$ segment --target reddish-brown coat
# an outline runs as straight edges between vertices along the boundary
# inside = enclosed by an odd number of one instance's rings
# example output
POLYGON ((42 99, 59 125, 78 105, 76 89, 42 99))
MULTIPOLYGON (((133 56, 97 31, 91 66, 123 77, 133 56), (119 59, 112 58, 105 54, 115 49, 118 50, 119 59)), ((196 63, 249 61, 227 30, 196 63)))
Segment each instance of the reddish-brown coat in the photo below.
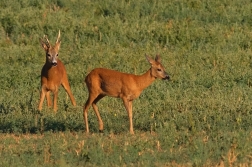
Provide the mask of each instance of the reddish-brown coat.
POLYGON ((134 134, 132 119, 132 101, 136 98, 140 96, 141 92, 151 84, 156 78, 169 79, 169 77, 161 63, 160 57, 158 54, 154 60, 146 56, 146 57, 150 64, 151 64, 151 68, 145 73, 141 75, 136 75, 124 73, 113 70, 101 68, 97 68, 93 70, 86 76, 85 81, 89 92, 89 96, 87 101, 85 104, 83 111, 84 116, 84 120, 86 127, 86 132, 89 133, 88 118, 88 108, 92 105, 98 119, 99 123, 99 130, 102 131, 103 129, 103 122, 98 111, 98 107, 97 107, 96 103, 105 96, 117 97, 122 99, 125 107, 128 113, 129 118, 130 130, 130 134, 134 134))
POLYGON ((50 92, 52 92, 54 96, 53 97, 53 108, 56 113, 57 109, 57 104, 58 90, 60 86, 61 85, 62 85, 70 97, 71 101, 74 106, 76 106, 76 102, 72 94, 68 80, 67 75, 67 73, 63 63, 58 59, 58 54, 60 46, 60 40, 59 42, 60 35, 60 31, 55 45, 56 46, 51 46, 46 36, 41 40, 41 44, 44 49, 46 53, 46 61, 42 69, 41 74, 41 87, 40 100, 38 108, 40 110, 42 110, 42 107, 45 96, 47 100, 47 104, 49 107, 52 106, 52 102, 50 96, 50 92))

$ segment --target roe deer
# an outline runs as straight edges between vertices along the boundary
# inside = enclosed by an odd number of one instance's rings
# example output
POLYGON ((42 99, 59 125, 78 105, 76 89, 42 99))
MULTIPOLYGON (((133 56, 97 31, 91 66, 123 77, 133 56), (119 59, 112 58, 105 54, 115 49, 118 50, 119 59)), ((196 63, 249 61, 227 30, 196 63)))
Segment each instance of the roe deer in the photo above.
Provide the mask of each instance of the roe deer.
POLYGON ((76 106, 76 102, 72 94, 68 80, 66 70, 63 63, 58 59, 58 54, 60 47, 60 42, 61 44, 60 37, 60 32, 59 30, 58 36, 56 42, 54 46, 51 46, 47 36, 44 35, 44 39, 43 37, 40 42, 46 53, 46 61, 42 69, 41 74, 41 87, 40 100, 38 108, 41 112, 42 108, 43 102, 46 95, 47 103, 48 107, 52 106, 52 102, 50 98, 50 91, 54 93, 53 100, 53 108, 56 113, 57 109, 57 105, 58 89, 61 84, 64 88, 70 97, 71 101, 74 106, 76 106))
POLYGON ((100 68, 93 69, 86 77, 85 80, 89 93, 89 97, 84 106, 83 111, 84 119, 86 127, 86 132, 89 133, 88 118, 88 108, 92 105, 99 122, 99 131, 102 132, 103 130, 103 122, 99 113, 96 103, 104 97, 109 96, 120 98, 122 99, 125 107, 127 111, 129 119, 129 130, 131 134, 134 134, 132 118, 132 101, 140 96, 141 92, 151 84, 154 80, 158 78, 165 79, 169 80, 169 77, 161 63, 161 60, 158 54, 154 60, 146 55, 146 58, 151 65, 151 68, 145 73, 141 75, 136 75, 118 72, 118 71, 108 69, 100 68))

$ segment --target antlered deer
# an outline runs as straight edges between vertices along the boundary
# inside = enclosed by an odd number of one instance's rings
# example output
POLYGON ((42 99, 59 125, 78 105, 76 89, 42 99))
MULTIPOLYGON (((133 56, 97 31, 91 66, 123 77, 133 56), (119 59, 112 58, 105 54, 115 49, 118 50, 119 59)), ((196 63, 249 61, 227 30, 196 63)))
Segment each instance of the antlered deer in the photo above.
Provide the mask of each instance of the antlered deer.
POLYGON ((68 80, 66 70, 63 63, 58 59, 58 55, 61 41, 60 40, 60 32, 59 30, 58 36, 56 42, 54 46, 51 46, 47 36, 44 36, 44 38, 42 38, 40 42, 46 53, 46 61, 42 69, 41 74, 41 87, 40 100, 38 108, 41 112, 44 99, 46 96, 47 102, 48 107, 52 106, 52 102, 50 98, 50 92, 53 92, 54 96, 53 97, 53 108, 56 113, 57 109, 57 105, 58 89, 60 85, 62 85, 70 97, 71 101, 74 106, 76 106, 76 102, 72 94, 68 80))
POLYGON ((89 133, 88 118, 88 108, 92 105, 99 122, 99 130, 103 132, 103 122, 99 113, 96 103, 104 97, 109 96, 120 98, 122 99, 125 107, 127 111, 129 119, 129 129, 131 134, 134 134, 132 118, 132 101, 140 96, 141 92, 151 84, 154 80, 158 78, 165 79, 169 79, 169 77, 161 63, 161 60, 158 54, 154 60, 146 55, 146 58, 151 65, 151 68, 145 73, 141 75, 136 75, 118 72, 118 71, 108 69, 100 68, 93 69, 86 77, 85 80, 89 93, 89 97, 84 106, 83 111, 84 119, 86 127, 86 132, 89 133))

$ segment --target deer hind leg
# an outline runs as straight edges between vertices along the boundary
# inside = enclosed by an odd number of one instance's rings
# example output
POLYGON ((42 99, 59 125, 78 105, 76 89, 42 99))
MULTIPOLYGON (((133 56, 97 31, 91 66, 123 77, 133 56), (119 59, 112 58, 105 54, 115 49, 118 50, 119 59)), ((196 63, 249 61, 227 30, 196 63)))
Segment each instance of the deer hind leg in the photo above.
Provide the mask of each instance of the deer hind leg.
POLYGON ((105 96, 100 94, 97 98, 93 101, 92 106, 94 110, 98 120, 99 124, 99 131, 102 132, 103 132, 104 127, 103 126, 103 122, 101 118, 100 114, 98 110, 98 108, 96 104, 96 103, 104 97, 105 96))
POLYGON ((127 111, 129 119, 129 128, 130 134, 134 134, 133 126, 132 115, 132 100, 129 100, 125 98, 122 99, 125 107, 127 111))
POLYGON ((94 95, 90 93, 89 92, 89 96, 88 99, 85 104, 83 108, 83 114, 84 120, 86 127, 86 132, 89 133, 88 117, 88 110, 92 104, 95 99, 96 99, 98 95, 94 95))
POLYGON ((76 106, 76 102, 74 97, 71 91, 69 83, 67 79, 65 79, 63 83, 62 81, 62 85, 68 94, 70 98, 71 102, 74 106, 76 106))

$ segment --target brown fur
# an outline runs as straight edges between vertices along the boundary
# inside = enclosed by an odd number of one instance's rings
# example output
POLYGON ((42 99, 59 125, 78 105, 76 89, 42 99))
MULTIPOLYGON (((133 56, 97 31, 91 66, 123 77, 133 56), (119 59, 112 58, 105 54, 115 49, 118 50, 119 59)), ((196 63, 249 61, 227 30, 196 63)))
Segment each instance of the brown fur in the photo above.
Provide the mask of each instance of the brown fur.
POLYGON ((56 113, 57 109, 57 104, 58 90, 60 86, 61 85, 62 85, 70 97, 71 101, 74 106, 76 106, 76 102, 72 94, 68 80, 66 70, 63 63, 58 59, 58 54, 60 46, 60 40, 59 42, 60 35, 60 31, 55 45, 56 46, 51 46, 46 36, 44 36, 44 41, 42 38, 41 40, 41 44, 44 49, 46 53, 46 61, 42 69, 41 74, 41 87, 40 100, 38 108, 41 112, 44 99, 46 96, 47 102, 48 107, 52 106, 52 102, 50 98, 50 92, 53 92, 53 108, 56 113))
POLYGON ((98 108, 96 104, 99 100, 106 96, 110 96, 114 97, 121 98, 128 113, 130 129, 130 134, 134 134, 132 119, 132 101, 140 96, 141 92, 151 84, 156 78, 169 79, 169 77, 166 72, 160 61, 160 57, 161 56, 157 55, 155 60, 152 59, 146 56, 147 59, 151 65, 151 68, 145 73, 141 75, 135 75, 131 74, 123 73, 113 70, 101 68, 97 68, 93 70, 86 76, 85 81, 89 92, 89 96, 87 101, 85 104, 83 111, 85 124, 86 124, 86 132, 89 133, 88 118, 88 108, 92 105, 98 119, 99 123, 99 130, 102 131, 103 129, 103 122, 98 111, 98 108))

